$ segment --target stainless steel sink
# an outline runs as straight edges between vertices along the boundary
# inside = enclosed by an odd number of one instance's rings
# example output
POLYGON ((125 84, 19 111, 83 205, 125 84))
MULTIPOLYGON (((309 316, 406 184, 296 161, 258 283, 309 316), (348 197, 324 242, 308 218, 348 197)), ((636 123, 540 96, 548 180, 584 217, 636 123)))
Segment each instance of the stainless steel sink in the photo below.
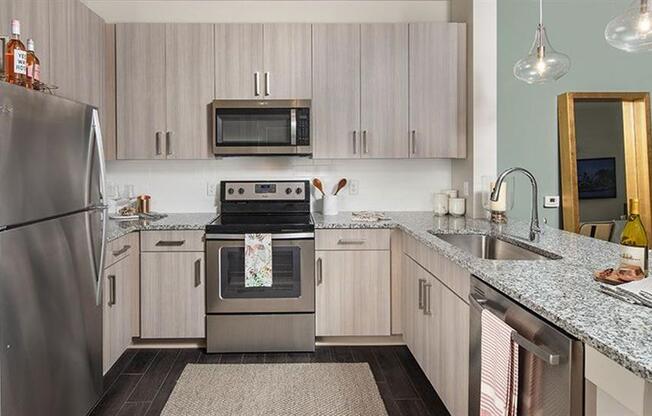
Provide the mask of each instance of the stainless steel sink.
POLYGON ((516 245, 498 237, 479 234, 445 234, 430 232, 435 236, 457 247, 466 251, 479 258, 493 260, 552 260, 561 259, 561 257, 551 253, 544 252, 539 250, 535 251, 516 245))

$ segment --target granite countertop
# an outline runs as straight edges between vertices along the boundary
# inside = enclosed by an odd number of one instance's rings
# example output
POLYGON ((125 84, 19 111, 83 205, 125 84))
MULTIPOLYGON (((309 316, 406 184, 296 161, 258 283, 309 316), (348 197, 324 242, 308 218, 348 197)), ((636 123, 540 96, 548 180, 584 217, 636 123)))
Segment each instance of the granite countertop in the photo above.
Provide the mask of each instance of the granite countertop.
POLYGON ((326 217, 314 213, 316 228, 399 228, 467 270, 474 275, 580 340, 600 351, 624 367, 648 381, 652 381, 652 309, 623 302, 598 291, 598 283, 593 280, 593 271, 617 265, 619 251, 617 245, 544 226, 544 232, 538 244, 518 239, 528 237, 529 222, 514 221, 502 226, 494 225, 484 220, 433 216, 432 212, 385 212, 392 220, 375 223, 352 222, 350 212, 326 217), (533 246, 541 250, 561 256, 562 260, 508 261, 482 260, 430 234, 427 230, 433 230, 438 233, 478 233, 506 235, 510 241, 522 245, 533 246))
POLYGON ((156 221, 150 220, 119 221, 115 220, 109 220, 107 226, 107 240, 112 241, 131 232, 145 230, 203 230, 207 224, 211 222, 217 217, 217 213, 169 213, 166 217, 156 221))
MULTIPOLYGON (((639 376, 652 382, 652 309, 623 302, 599 292, 598 285, 592 278, 594 270, 612 267, 618 262, 618 245, 545 226, 540 242, 534 243, 525 240, 529 229, 529 223, 516 221, 500 226, 481 220, 435 216, 430 212, 385 212, 391 220, 371 223, 352 221, 350 212, 326 217, 317 213, 313 214, 316 229, 341 228, 399 228, 529 309, 596 349, 639 376), (429 230, 439 233, 470 233, 503 234, 513 243, 529 246, 561 256, 561 260, 501 261, 480 259, 430 234, 429 230)), ((214 213, 175 213, 157 221, 109 221, 107 236, 110 241, 134 231, 147 230, 201 230, 218 216, 214 213)))

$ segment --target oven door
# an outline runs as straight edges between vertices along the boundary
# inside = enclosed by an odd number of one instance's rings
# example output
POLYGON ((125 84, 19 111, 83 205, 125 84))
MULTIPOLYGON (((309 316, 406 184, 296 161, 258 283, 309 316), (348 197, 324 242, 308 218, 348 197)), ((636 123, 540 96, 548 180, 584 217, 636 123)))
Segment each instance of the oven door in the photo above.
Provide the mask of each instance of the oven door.
POLYGON ((206 241, 206 263, 207 267, 206 286, 206 303, 207 313, 256 313, 279 312, 315 312, 314 257, 314 235, 310 233, 299 233, 295 234, 272 234, 272 267, 273 283, 271 287, 244 288, 244 235, 220 235, 206 241))

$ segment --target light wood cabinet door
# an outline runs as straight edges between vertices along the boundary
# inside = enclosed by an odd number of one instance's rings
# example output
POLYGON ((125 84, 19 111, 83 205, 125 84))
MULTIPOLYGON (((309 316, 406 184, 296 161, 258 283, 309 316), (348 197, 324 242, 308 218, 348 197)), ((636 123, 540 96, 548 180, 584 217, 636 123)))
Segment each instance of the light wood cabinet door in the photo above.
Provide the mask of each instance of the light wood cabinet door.
POLYGON ((205 334, 205 305, 204 254, 200 252, 149 252, 141 254, 141 338, 203 338, 205 334))
POLYGON ((377 336, 390 335, 390 251, 316 251, 317 275, 316 298, 316 336, 377 336))
POLYGON ((359 158, 361 153, 360 140, 360 24, 314 24, 312 37, 313 53, 312 74, 313 72, 312 131, 314 158, 331 159, 344 159, 359 158))
POLYGON ((166 102, 165 77, 165 24, 117 24, 116 29, 116 71, 117 147, 118 159, 165 159, 166 102))
POLYGON ((263 98, 262 86, 263 82, 263 24, 215 24, 215 99, 234 99, 263 98))
POLYGON ((166 70, 165 85, 167 110, 165 139, 166 159, 198 159, 209 158, 209 129, 208 108, 213 99, 215 78, 214 63, 214 42, 213 24, 167 24, 165 40, 166 48, 166 70))
POLYGON ((103 369, 105 374, 128 347, 131 343, 132 331, 131 313, 133 306, 133 299, 131 295, 133 284, 131 280, 136 276, 130 275, 133 271, 133 263, 128 257, 104 269, 103 284, 103 369))
MULTIPOLYGON (((77 54, 74 46, 78 41, 78 37, 75 11, 77 8, 77 2, 72 0, 62 0, 55 2, 48 2, 49 6, 49 36, 51 44, 50 47, 51 53, 49 67, 49 82, 57 86, 56 95, 72 99, 75 99, 76 86, 75 85, 75 67, 77 60, 77 54)), ((42 66, 47 68, 48 63, 41 59, 42 66)))
POLYGON ((415 339, 417 330, 417 322, 418 316, 421 312, 418 306, 419 298, 420 294, 418 286, 418 265, 410 258, 407 255, 403 254, 402 264, 403 276, 402 301, 402 323, 403 337, 408 347, 416 359, 417 352, 416 351, 415 339))
POLYGON ((410 158, 462 158, 466 156, 466 25, 457 23, 409 23, 409 80, 410 158))
POLYGON ((303 98, 308 99, 312 96, 311 69, 312 65, 311 42, 311 24, 265 24, 263 28, 263 42, 264 72, 262 82, 263 93, 266 98, 281 99, 298 99, 303 98))
POLYGON ((362 24, 361 29, 361 152, 362 158, 408 158, 408 24, 362 24))
POLYGON ((440 333, 438 339, 432 339, 433 343, 439 342, 440 354, 437 367, 432 369, 438 374, 435 379, 437 383, 436 389, 449 411, 453 415, 468 415, 469 349, 469 305, 448 289, 444 287, 441 293, 439 321, 440 333))

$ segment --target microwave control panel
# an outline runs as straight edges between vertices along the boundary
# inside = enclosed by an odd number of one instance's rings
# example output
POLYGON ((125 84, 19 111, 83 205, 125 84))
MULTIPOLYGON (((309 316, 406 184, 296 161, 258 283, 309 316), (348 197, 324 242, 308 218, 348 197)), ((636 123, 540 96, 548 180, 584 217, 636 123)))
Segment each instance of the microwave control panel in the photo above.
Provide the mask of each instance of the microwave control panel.
POLYGON ((297 141, 296 144, 300 146, 306 146, 310 145, 310 108, 298 108, 296 111, 296 137, 297 141))

